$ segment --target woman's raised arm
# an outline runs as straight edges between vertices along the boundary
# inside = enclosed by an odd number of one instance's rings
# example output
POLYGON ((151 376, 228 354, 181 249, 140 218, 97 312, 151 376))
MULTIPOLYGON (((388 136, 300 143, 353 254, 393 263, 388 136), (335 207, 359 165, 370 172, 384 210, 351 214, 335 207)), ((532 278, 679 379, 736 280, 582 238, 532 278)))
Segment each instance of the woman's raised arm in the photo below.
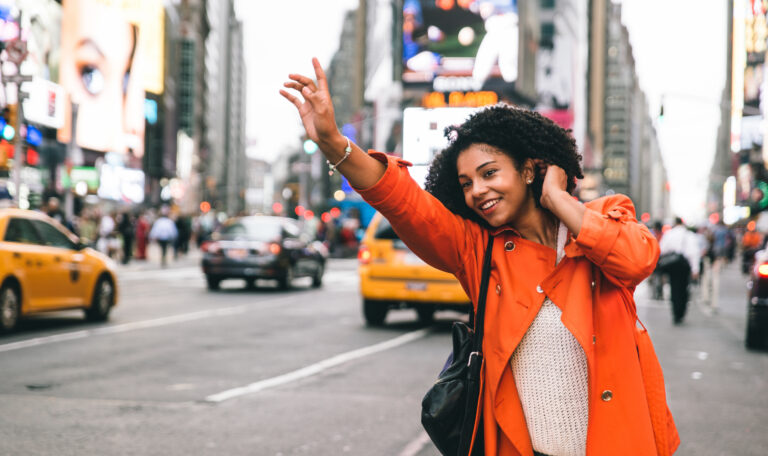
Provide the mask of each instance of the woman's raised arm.
POLYGON ((296 106, 309 139, 315 141, 330 164, 338 164, 338 169, 348 180, 353 187, 363 189, 371 187, 379 181, 386 169, 386 165, 371 157, 339 132, 335 119, 335 114, 326 76, 317 58, 313 58, 312 62, 314 67, 317 83, 305 76, 297 74, 289 74, 289 82, 284 83, 285 88, 297 90, 305 100, 303 101, 283 88, 279 93, 296 106), (351 150, 345 159, 346 149, 349 145, 351 150))

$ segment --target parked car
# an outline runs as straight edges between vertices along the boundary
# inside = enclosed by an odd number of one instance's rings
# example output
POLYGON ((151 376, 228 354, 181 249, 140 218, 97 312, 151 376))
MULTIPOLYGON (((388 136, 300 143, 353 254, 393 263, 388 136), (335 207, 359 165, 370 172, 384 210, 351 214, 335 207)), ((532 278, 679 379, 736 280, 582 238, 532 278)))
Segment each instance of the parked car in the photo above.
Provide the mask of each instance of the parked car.
POLYGON ((375 326, 383 324, 390 308, 412 308, 416 310, 419 320, 424 323, 432 322, 435 310, 450 309, 466 312, 470 309, 470 301, 457 279, 453 275, 430 266, 417 257, 399 238, 389 223, 380 213, 376 213, 367 228, 358 253, 363 315, 368 325, 375 326))
POLYGON ((749 348, 768 348, 768 251, 762 250, 756 254, 756 259, 750 275, 750 280, 748 284, 748 306, 745 345, 749 348))
POLYGON ((257 279, 276 279, 282 289, 289 289, 294 278, 311 276, 313 287, 321 287, 328 252, 326 247, 307 229, 303 230, 301 225, 296 220, 284 217, 270 216, 247 216, 230 219, 211 234, 211 239, 203 243, 201 247, 203 251, 202 268, 206 277, 207 285, 210 290, 218 290, 222 280, 233 278, 245 279, 247 287, 253 287, 257 279))
POLYGON ((0 330, 8 331, 14 328, 21 317, 41 312, 71 309, 83 309, 87 319, 94 321, 106 321, 111 310, 117 303, 118 290, 114 262, 103 254, 80 244, 78 238, 55 220, 40 212, 16 209, 0 209, 0 276, 2 280, 0 287, 0 330))

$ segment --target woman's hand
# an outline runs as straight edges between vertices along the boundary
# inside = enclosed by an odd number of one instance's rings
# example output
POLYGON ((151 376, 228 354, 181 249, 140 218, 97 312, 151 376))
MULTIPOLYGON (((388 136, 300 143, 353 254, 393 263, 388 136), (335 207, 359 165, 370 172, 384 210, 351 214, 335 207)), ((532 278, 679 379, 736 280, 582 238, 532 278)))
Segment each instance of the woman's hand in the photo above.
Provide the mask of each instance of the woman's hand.
POLYGON ((284 89, 280 89, 280 94, 296 106, 308 137, 317 143, 322 149, 323 145, 338 144, 340 135, 336 124, 334 110, 325 74, 316 57, 311 60, 314 67, 317 83, 307 77, 297 74, 289 74, 290 81, 284 83, 284 87, 296 90, 302 94, 304 102, 284 89))
POLYGON ((567 192, 568 177, 565 171, 559 166, 536 161, 537 169, 540 174, 544 176, 540 201, 542 206, 551 212, 561 221, 567 226, 569 230, 574 236, 578 236, 581 228, 585 210, 585 206, 567 192))
POLYGON ((317 143, 328 162, 337 166, 338 171, 342 173, 353 187, 363 189, 370 188, 378 182, 386 171, 386 165, 366 153, 339 132, 336 124, 333 106, 325 74, 317 59, 313 58, 312 62, 314 67, 317 84, 309 78, 296 74, 288 74, 291 81, 284 83, 284 88, 298 90, 304 98, 304 102, 284 89, 280 89, 280 94, 293 104, 297 109, 308 137, 317 143))
POLYGON ((556 165, 539 163, 539 169, 543 171, 544 177, 540 202, 546 208, 551 210, 550 206, 554 197, 566 192, 567 184, 567 175, 563 169, 556 165))

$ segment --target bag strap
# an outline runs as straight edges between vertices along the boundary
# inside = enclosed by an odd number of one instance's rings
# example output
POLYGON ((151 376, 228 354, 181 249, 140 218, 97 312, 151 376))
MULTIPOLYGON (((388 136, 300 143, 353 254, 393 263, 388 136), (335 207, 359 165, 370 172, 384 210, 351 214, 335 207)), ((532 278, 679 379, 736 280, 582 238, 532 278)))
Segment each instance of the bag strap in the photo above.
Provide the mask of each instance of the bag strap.
POLYGON ((484 331, 484 322, 485 306, 488 289, 492 255, 492 249, 494 240, 494 236, 489 234, 488 242, 485 253, 483 267, 482 271, 480 288, 474 324, 473 351, 478 352, 482 352, 482 343, 484 331))

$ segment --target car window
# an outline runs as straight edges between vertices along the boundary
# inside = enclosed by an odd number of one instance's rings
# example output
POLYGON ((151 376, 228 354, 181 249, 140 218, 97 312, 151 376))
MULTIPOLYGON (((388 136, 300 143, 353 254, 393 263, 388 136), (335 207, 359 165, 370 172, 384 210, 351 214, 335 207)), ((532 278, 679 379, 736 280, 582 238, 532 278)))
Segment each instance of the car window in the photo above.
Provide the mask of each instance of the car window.
POLYGON ((11 218, 8 223, 4 238, 4 241, 31 244, 42 244, 40 237, 32 225, 29 220, 21 218, 11 218))
POLYGON ((384 239, 399 240, 399 238, 390 224, 386 218, 382 218, 379 223, 374 234, 374 238, 379 239, 384 239))
POLYGON ((295 224, 291 222, 285 222, 283 226, 283 230, 286 237, 295 238, 300 237, 301 229, 295 224))
POLYGON ((374 234, 374 239, 379 239, 392 240, 392 246, 397 249, 410 250, 394 231, 394 230, 386 218, 382 218, 379 223, 374 234))
POLYGON ((275 241, 280 238, 281 233, 282 221, 277 218, 263 217, 265 218, 247 218, 234 221, 222 227, 219 231, 220 235, 220 239, 226 239, 230 240, 237 239, 244 239, 267 242, 275 241))
POLYGON ((44 245, 61 248, 72 249, 76 249, 75 243, 71 241, 71 239, 54 226, 44 221, 38 220, 31 220, 34 226, 42 238, 44 245))

